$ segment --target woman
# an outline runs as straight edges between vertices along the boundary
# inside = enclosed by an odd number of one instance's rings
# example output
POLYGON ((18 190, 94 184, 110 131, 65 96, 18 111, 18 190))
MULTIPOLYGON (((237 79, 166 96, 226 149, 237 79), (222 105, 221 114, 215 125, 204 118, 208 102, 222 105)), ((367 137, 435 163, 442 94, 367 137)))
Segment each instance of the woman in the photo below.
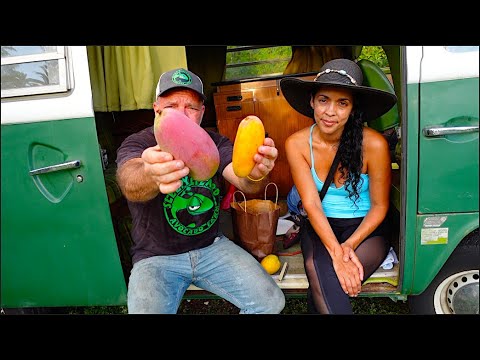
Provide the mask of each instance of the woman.
POLYGON ((396 96, 388 92, 364 86, 362 71, 355 62, 345 59, 335 59, 324 64, 313 82, 291 77, 282 79, 280 85, 285 98, 295 110, 314 119, 314 124, 289 136, 284 144, 293 179, 310 222, 308 236, 302 237, 302 248, 306 273, 309 282, 308 297, 310 311, 325 314, 353 314, 349 296, 357 296, 364 281, 379 267, 389 251, 390 227, 387 220, 391 179, 391 163, 388 143, 380 133, 363 125, 367 120, 374 119, 387 112, 396 102, 396 96), (324 199, 320 200, 319 194, 337 152, 339 157, 339 163, 324 199))

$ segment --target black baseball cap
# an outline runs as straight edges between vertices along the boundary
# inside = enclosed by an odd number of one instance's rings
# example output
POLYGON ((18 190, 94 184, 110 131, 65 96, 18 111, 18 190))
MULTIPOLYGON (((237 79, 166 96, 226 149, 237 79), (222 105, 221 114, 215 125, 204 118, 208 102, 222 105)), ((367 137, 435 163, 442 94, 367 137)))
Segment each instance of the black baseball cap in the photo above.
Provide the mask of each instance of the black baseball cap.
POLYGON ((173 88, 187 88, 196 91, 205 101, 206 97, 203 91, 203 84, 201 80, 197 75, 190 71, 182 68, 178 68, 163 73, 160 77, 156 89, 156 98, 164 93, 164 92, 173 88))

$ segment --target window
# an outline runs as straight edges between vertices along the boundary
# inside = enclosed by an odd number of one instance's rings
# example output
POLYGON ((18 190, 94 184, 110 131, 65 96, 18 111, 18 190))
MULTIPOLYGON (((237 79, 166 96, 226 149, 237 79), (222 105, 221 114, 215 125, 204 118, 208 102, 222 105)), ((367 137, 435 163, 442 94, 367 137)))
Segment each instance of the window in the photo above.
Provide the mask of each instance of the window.
MULTIPOLYGON (((226 62, 225 81, 258 78, 281 75, 283 74, 292 58, 292 46, 227 46, 226 62)), ((341 57, 345 57, 355 59, 367 58, 382 68, 385 72, 389 73, 388 61, 382 46, 306 46, 306 48, 315 48, 308 53, 300 72, 307 72, 318 71, 322 64, 334 58, 341 57), (313 65, 318 67, 311 68, 313 65)))
POLYGON ((479 46, 445 46, 446 50, 450 52, 454 52, 458 53, 463 52, 478 52, 479 50, 479 46))
POLYGON ((281 75, 291 58, 291 46, 227 46, 227 52, 225 78, 226 81, 277 75, 281 75))
POLYGON ((1 98, 50 93, 65 92, 71 88, 67 70, 67 54, 64 47, 50 46, 1 46, 1 98))

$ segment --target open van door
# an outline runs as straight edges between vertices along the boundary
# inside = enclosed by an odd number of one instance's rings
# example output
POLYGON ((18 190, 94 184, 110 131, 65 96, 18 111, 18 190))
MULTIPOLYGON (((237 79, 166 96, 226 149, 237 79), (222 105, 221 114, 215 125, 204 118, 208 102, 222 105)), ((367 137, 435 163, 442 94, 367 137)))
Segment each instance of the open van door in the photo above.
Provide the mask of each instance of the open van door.
POLYGON ((2 46, 1 167, 1 306, 5 308, 72 306, 118 305, 126 303, 126 286, 121 266, 108 204, 95 125, 86 48, 82 47, 2 46))

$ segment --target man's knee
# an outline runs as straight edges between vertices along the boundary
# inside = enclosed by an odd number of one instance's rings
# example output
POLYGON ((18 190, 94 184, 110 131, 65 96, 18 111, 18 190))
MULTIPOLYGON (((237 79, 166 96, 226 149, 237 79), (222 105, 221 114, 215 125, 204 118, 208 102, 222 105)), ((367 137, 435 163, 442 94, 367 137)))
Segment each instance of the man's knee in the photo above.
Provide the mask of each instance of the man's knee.
POLYGON ((273 295, 272 299, 269 303, 270 307, 271 307, 270 312, 274 314, 278 314, 284 309, 286 300, 285 301, 285 296, 283 292, 280 288, 277 288, 273 295))

